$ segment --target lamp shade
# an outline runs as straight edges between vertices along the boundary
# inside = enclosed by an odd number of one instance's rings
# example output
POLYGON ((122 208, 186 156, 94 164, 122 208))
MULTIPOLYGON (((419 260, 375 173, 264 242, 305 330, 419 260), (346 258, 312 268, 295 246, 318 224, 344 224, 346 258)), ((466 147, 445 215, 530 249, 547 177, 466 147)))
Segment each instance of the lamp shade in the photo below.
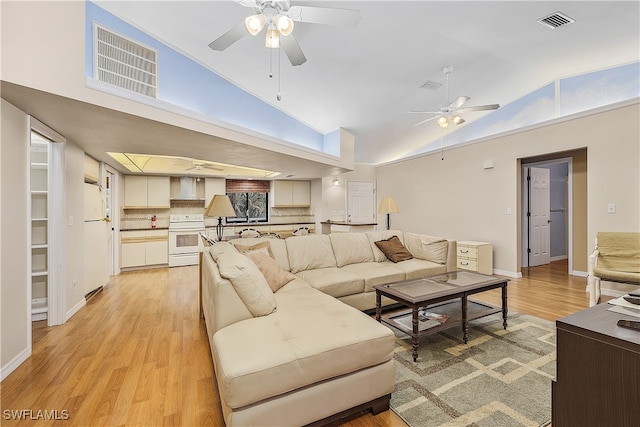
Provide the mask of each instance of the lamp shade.
POLYGON ((393 198, 391 197, 383 197, 378 209, 378 213, 383 214, 396 213, 400 212, 393 198))
POLYGON ((214 195, 214 196, 209 204, 205 209, 204 216, 209 217, 235 217, 236 215, 235 211, 228 196, 224 195, 214 195))

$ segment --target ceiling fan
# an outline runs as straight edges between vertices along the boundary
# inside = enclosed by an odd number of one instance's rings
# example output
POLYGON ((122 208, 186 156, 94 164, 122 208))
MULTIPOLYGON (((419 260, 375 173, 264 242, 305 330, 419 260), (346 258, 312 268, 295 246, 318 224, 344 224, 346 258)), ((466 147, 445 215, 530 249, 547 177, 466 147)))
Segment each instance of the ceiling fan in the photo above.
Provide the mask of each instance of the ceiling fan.
MULTIPOLYGON (((213 165, 201 162, 195 162, 193 161, 189 163, 192 165, 183 169, 187 172, 191 171, 195 171, 197 172, 202 170, 203 169, 207 169, 217 171, 224 171, 224 169, 213 165)), ((173 163, 174 165, 179 166, 188 166, 183 163, 173 163)))
POLYGON ((224 50, 247 34, 256 35, 266 27, 266 48, 278 48, 282 46, 292 65, 300 65, 306 62, 306 58, 292 32, 294 28, 294 22, 318 24, 356 26, 360 20, 360 11, 356 10, 306 6, 292 6, 288 0, 233 0, 243 6, 253 8, 255 14, 250 16, 209 44, 211 49, 220 51, 224 50))
MULTIPOLYGON (((408 113, 423 114, 434 114, 434 116, 416 123, 414 127, 436 119, 438 124, 442 128, 446 128, 451 123, 458 125, 464 123, 465 121, 459 114, 478 111, 495 110, 499 108, 500 104, 492 104, 477 106, 462 107, 463 105, 469 101, 471 97, 463 96, 459 96, 449 104, 439 108, 439 111, 411 111, 408 113)), ((446 77, 447 101, 449 100, 449 76, 453 70, 453 67, 448 66, 442 69, 446 77)))

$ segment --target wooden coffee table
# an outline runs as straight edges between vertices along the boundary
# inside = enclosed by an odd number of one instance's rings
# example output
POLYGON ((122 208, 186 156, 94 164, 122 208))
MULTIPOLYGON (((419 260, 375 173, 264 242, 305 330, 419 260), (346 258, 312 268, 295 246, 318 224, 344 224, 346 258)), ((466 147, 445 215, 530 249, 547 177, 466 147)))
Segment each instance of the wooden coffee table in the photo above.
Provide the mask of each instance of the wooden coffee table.
POLYGON ((376 320, 387 324, 411 336, 413 348, 413 360, 417 362, 417 355, 420 337, 453 327, 462 325, 463 339, 466 345, 468 338, 468 321, 501 312, 503 317, 503 328, 507 328, 507 285, 510 280, 467 271, 458 271, 423 279, 407 280, 384 285, 377 285, 373 286, 376 292, 376 320), (449 316, 444 324, 419 331, 419 308, 428 308, 428 311, 449 316), (502 288, 502 308, 483 303, 469 300, 467 296, 497 288, 502 288), (383 295, 410 308, 410 311, 397 312, 381 315, 381 299, 383 295), (409 312, 412 316, 410 328, 399 320, 409 315, 409 312))

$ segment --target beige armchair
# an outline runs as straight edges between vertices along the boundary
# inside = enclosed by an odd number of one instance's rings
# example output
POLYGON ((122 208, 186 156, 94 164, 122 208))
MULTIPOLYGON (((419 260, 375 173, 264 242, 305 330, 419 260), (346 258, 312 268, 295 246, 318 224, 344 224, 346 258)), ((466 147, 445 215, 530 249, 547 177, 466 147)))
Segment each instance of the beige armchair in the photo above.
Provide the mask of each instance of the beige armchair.
POLYGON ((590 295, 590 306, 596 305, 599 301, 601 294, 601 281, 622 283, 640 286, 640 232, 598 232, 595 249, 589 257, 587 290, 590 295))

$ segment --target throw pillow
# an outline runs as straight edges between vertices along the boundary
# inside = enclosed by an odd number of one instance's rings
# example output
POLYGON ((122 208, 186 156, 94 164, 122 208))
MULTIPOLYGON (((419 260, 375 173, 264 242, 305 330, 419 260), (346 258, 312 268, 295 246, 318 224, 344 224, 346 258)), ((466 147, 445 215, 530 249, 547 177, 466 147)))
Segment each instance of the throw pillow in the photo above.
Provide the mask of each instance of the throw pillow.
POLYGON ((375 244, 385 255, 388 259, 395 263, 411 259, 413 258, 411 254, 400 241, 397 236, 393 236, 388 239, 374 242, 375 244))
POLYGON ((271 247, 269 242, 262 242, 251 245, 236 243, 233 244, 239 252, 246 255, 250 253, 259 252, 265 253, 272 258, 274 258, 271 247))
POLYGON ((276 300, 265 278, 258 268, 248 257, 236 252, 229 252, 218 253, 216 262, 221 276, 230 281, 237 294, 254 317, 267 315, 276 310, 276 300))
POLYGON ((448 251, 448 242, 445 238, 409 233, 405 233, 404 238, 404 243, 407 248, 415 258, 423 259, 444 265, 447 261, 448 251))
POLYGON ((297 277, 291 273, 284 270, 280 267, 274 259, 261 252, 253 252, 246 254, 255 264, 262 273, 272 291, 275 292, 288 283, 297 277))

